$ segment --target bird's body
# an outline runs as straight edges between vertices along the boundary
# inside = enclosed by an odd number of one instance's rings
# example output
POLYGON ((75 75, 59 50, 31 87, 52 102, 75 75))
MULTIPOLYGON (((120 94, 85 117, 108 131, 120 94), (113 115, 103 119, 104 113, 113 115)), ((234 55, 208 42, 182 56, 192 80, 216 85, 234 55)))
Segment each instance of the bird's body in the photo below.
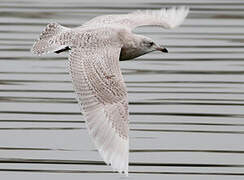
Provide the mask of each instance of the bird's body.
POLYGON ((167 50, 157 45, 150 38, 140 35, 135 34, 131 31, 138 26, 153 25, 157 25, 166 28, 173 28, 180 25, 185 18, 188 12, 188 8, 180 7, 181 8, 164 9, 157 11, 139 11, 134 13, 123 15, 109 15, 96 17, 79 27, 71 29, 62 26, 56 23, 49 24, 40 35, 40 37, 33 46, 32 51, 35 54, 45 54, 51 52, 59 53, 64 51, 69 50, 70 73, 72 78, 72 82, 90 134, 104 161, 112 166, 114 170, 128 174, 128 155, 129 151, 128 120, 128 101, 126 87, 119 66, 119 61, 127 60, 135 58, 147 53, 158 50, 158 51, 167 52, 167 50))

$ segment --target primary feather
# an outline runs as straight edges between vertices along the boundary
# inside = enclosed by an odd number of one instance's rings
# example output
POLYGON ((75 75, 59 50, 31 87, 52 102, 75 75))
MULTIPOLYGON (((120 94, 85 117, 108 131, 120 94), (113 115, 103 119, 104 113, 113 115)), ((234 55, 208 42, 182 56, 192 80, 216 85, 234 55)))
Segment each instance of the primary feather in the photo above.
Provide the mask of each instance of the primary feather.
POLYGON ((156 26, 160 26, 164 28, 174 28, 182 24, 189 11, 188 7, 183 6, 177 8, 175 7, 166 9, 156 10, 140 10, 129 14, 109 15, 99 16, 91 20, 84 24, 86 26, 92 26, 90 25, 97 26, 102 26, 107 24, 121 25, 126 27, 130 29, 133 29, 140 26, 149 26, 151 25, 156 26))

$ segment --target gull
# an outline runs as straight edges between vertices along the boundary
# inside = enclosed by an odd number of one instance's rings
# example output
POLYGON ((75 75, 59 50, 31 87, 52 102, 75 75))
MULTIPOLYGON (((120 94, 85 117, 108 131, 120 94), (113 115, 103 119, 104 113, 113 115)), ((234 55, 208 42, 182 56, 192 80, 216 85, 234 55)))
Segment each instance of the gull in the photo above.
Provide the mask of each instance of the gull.
POLYGON ((41 55, 53 52, 58 53, 69 51, 69 71, 72 78, 72 83, 85 120, 88 131, 95 145, 104 161, 113 168, 113 170, 128 175, 129 140, 128 131, 129 133, 128 120, 129 115, 128 108, 128 98, 125 83, 119 65, 119 61, 129 60, 154 51, 168 52, 167 49, 157 44, 151 39, 145 36, 136 34, 131 31, 138 26, 157 26, 168 29, 172 29, 182 24, 190 9, 183 6, 162 9, 158 10, 150 10, 138 11, 127 14, 111 15, 105 15, 96 17, 76 28, 68 28, 56 23, 49 23, 40 35, 38 40, 34 44, 31 50, 33 54, 41 55))

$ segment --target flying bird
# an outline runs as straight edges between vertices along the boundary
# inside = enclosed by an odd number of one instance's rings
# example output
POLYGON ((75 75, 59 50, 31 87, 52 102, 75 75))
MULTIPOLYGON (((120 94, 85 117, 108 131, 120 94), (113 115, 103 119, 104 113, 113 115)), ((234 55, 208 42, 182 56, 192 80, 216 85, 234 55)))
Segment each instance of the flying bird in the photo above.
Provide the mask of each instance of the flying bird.
POLYGON ((128 174, 129 139, 128 134, 129 129, 128 124, 128 100, 126 87, 119 65, 119 61, 129 60, 154 51, 169 52, 166 48, 159 45, 149 38, 145 36, 136 34, 131 31, 138 26, 158 26, 168 29, 174 28, 182 24, 190 9, 184 6, 158 10, 150 10, 138 11, 127 14, 109 15, 98 16, 85 23, 81 26, 74 28, 70 28, 64 27, 57 23, 52 23, 48 24, 32 47, 32 53, 39 55, 45 54, 53 52, 58 53, 65 51, 69 51, 69 69, 74 89, 86 122, 87 128, 91 137, 104 161, 108 164, 112 166, 113 170, 123 173, 128 174))

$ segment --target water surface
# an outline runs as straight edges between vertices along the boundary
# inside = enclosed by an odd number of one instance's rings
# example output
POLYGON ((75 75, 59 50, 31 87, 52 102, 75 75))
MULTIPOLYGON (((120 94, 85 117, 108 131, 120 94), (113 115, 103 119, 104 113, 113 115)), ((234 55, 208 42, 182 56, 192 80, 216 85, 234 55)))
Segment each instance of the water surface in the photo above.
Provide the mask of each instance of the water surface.
POLYGON ((155 0, 125 1, 118 3, 106 1, 98 3, 93 1, 85 2, 76 0, 68 1, 38 1, 23 0, 19 1, 0 1, 0 8, 0 178, 5 180, 16 179, 82 179, 123 179, 122 175, 112 172, 110 167, 106 166, 95 149, 85 127, 84 120, 75 99, 67 67, 67 54, 40 56, 33 56, 30 52, 30 48, 47 23, 56 21, 65 26, 75 27, 97 15, 125 13, 138 9, 154 9, 176 5, 187 5, 191 7, 191 12, 184 24, 179 28, 172 30, 166 30, 150 27, 137 29, 136 32, 151 37, 157 42, 164 45, 169 50, 169 54, 152 53, 131 61, 120 63, 129 93, 130 127, 130 172, 129 179, 209 179, 221 180, 230 179, 243 179, 244 175, 244 69, 244 1, 237 1, 216 0, 210 1, 189 1, 185 0, 163 1, 155 0))

